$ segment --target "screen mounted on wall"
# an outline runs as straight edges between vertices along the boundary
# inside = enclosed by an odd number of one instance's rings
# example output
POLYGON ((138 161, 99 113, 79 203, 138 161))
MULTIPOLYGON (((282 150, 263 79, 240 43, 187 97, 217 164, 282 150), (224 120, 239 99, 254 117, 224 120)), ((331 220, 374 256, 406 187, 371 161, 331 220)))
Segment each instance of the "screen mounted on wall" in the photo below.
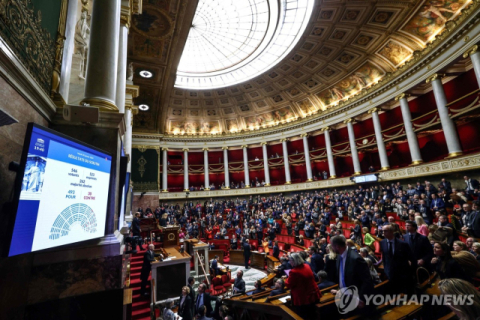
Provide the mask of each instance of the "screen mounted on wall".
POLYGON ((29 124, 22 159, 20 176, 22 174, 21 187, 16 216, 9 252, 10 256, 46 249, 101 237, 105 235, 105 228, 109 185, 112 157, 106 153, 49 129, 33 124, 29 124))

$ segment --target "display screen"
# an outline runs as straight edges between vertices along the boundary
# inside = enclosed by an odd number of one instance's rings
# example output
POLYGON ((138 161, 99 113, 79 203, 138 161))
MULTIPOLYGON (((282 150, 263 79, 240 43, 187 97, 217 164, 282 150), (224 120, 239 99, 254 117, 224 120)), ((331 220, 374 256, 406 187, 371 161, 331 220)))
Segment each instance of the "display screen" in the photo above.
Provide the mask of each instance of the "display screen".
POLYGON ((26 159, 21 165, 25 168, 22 181, 19 202, 9 252, 9 256, 41 250, 101 237, 105 235, 105 229, 109 184, 112 159, 110 155, 47 129, 33 125, 26 139, 28 146, 26 159))
POLYGON ((372 174, 368 175, 358 176, 354 177, 355 184, 356 183, 360 183, 377 182, 378 180, 378 176, 374 174, 372 174))

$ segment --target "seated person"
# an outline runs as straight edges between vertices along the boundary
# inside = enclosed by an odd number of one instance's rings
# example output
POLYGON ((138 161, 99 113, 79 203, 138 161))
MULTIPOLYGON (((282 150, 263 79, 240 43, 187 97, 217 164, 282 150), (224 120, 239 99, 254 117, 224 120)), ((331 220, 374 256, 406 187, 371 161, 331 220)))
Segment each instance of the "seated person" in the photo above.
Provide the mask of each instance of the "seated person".
POLYGON ((320 284, 319 282, 318 287, 321 290, 335 285, 337 284, 333 282, 329 280, 328 281, 328 276, 326 271, 322 270, 319 270, 317 274, 320 284))
POLYGON ((284 286, 284 281, 283 279, 279 279, 275 282, 275 286, 274 288, 271 292, 269 296, 275 296, 280 294, 285 293, 284 286))
POLYGON ((251 293, 254 294, 260 293, 265 291, 265 287, 264 289, 261 285, 261 280, 257 280, 254 285, 255 286, 255 290, 251 293))
POLYGON ((293 268, 289 262, 287 257, 284 256, 280 258, 281 264, 278 268, 277 271, 277 277, 281 277, 286 275, 285 270, 289 270, 293 268))
POLYGON ((220 256, 216 255, 215 256, 211 263, 211 268, 214 270, 215 274, 215 275, 219 275, 223 274, 223 273, 218 266, 218 261, 219 257, 220 256))

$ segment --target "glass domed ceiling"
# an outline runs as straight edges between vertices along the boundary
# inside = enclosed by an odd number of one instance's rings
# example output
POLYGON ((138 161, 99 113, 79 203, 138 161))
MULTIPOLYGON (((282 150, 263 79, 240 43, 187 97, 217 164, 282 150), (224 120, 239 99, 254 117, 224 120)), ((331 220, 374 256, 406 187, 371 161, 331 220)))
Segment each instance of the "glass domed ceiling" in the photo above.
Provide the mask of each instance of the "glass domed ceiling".
POLYGON ((303 34, 311 16, 315 0, 200 0, 197 9, 178 68, 175 87, 189 89, 211 89, 229 86, 249 80, 267 71, 281 61, 295 46, 303 34))

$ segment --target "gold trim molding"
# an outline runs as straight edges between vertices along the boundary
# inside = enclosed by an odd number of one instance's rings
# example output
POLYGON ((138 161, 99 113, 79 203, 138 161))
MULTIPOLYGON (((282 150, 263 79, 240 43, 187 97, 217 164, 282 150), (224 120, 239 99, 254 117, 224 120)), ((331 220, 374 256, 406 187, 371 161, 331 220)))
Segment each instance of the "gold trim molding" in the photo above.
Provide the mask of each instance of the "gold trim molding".
POLYGON ((463 58, 465 58, 469 57, 478 51, 478 45, 474 45, 463 54, 463 58))
POLYGON ((445 76, 445 74, 436 73, 430 76, 426 79, 426 83, 428 84, 438 79, 439 79, 439 80, 445 76))
POLYGON ((395 101, 400 101, 401 99, 410 97, 410 94, 405 93, 401 93, 401 94, 395 97, 395 101))

